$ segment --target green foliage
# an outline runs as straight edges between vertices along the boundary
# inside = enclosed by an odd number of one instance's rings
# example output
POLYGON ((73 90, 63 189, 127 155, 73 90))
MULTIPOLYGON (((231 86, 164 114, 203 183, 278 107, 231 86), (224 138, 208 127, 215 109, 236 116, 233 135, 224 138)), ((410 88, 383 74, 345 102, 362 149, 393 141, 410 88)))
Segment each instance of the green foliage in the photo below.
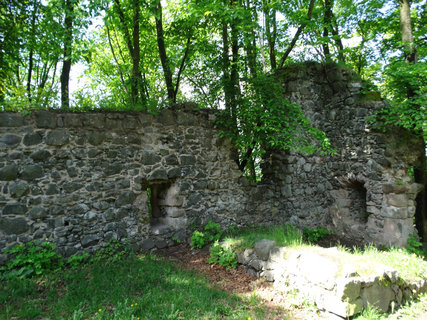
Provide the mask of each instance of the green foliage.
POLYGON ((239 103, 234 110, 224 110, 217 119, 216 125, 220 130, 221 136, 231 139, 235 144, 239 151, 241 163, 247 162, 249 166, 252 160, 261 159, 267 150, 271 149, 282 150, 297 150, 309 154, 316 152, 327 154, 334 154, 334 150, 330 147, 330 143, 324 132, 313 127, 302 111, 300 106, 291 103, 283 97, 283 88, 274 76, 260 75, 247 82, 244 89, 245 95, 241 96, 239 103))
POLYGON ((236 253, 231 250, 227 248, 222 244, 221 244, 216 240, 210 249, 210 256, 207 261, 207 262, 211 264, 213 263, 217 263, 225 267, 226 267, 227 270, 231 268, 236 268, 237 266, 237 257, 236 253))
POLYGON ((207 243, 207 242, 205 234, 199 231, 195 230, 192 235, 190 244, 192 248, 195 248, 200 249, 204 247, 207 243))
POLYGON ((425 251, 423 250, 423 246, 421 242, 419 241, 421 240, 418 234, 416 233, 410 234, 407 240, 407 244, 406 249, 409 253, 413 253, 417 255, 422 257, 427 256, 425 251))
POLYGON ((30 242, 24 245, 24 244, 17 245, 9 249, 4 251, 4 253, 10 255, 10 257, 5 266, 1 267, 0 269, 5 277, 18 277, 22 278, 35 276, 35 275, 39 276, 54 271, 58 271, 63 265, 62 256, 56 252, 56 245, 53 243, 47 240, 40 243, 30 242))
POLYGON ((410 64, 403 61, 398 61, 390 64, 385 71, 385 80, 384 90, 387 96, 390 100, 390 104, 378 112, 376 116, 370 119, 371 122, 375 122, 377 128, 384 131, 395 126, 399 126, 412 131, 422 136, 427 140, 427 114, 425 107, 427 104, 427 64, 424 63, 410 64))
POLYGON ((89 261, 90 256, 89 253, 85 252, 83 252, 83 253, 70 256, 66 261, 66 265, 72 269, 75 270, 80 267, 85 263, 89 261))
POLYGON ((333 233, 331 232, 325 228, 321 227, 312 229, 304 228, 303 233, 303 237, 306 241, 311 242, 317 242, 317 241, 325 239, 327 235, 331 235, 333 233))
POLYGON ((219 225, 211 220, 204 226, 204 228, 206 235, 207 240, 209 243, 215 241, 219 240, 221 236, 222 231, 220 225, 219 225))
POLYGON ((101 263, 99 262, 107 263, 111 263, 116 262, 120 260, 124 257, 129 256, 131 252, 129 248, 126 246, 122 244, 117 240, 115 239, 111 239, 107 246, 104 248, 100 250, 98 250, 91 260, 96 263, 101 263))
POLYGON ((196 248, 200 249, 206 245, 207 244, 220 239, 222 234, 220 226, 214 222, 210 220, 203 228, 205 232, 202 232, 195 230, 192 235, 190 244, 192 248, 196 248))

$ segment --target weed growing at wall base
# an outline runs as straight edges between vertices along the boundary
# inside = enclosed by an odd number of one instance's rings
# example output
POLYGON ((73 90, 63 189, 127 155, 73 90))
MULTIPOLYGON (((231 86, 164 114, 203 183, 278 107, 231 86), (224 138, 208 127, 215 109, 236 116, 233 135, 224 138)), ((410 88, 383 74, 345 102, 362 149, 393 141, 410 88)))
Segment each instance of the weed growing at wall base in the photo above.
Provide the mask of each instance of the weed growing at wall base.
POLYGON ((6 265, 0 268, 0 272, 2 272, 4 277, 10 278, 11 277, 18 277, 22 278, 45 274, 49 272, 60 270, 63 265, 62 256, 56 252, 56 245, 47 239, 39 243, 33 242, 29 242, 26 244, 17 245, 10 249, 3 252, 11 258, 7 261, 6 265))

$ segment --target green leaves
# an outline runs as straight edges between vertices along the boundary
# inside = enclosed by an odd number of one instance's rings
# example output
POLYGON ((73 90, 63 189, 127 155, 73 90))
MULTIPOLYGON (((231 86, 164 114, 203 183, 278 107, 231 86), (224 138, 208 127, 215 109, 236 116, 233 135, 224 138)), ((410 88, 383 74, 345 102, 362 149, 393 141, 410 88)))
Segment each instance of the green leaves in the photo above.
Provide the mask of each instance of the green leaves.
POLYGON ((63 265, 62 256, 56 252, 56 245, 53 243, 47 240, 40 243, 30 242, 24 245, 17 245, 8 250, 5 250, 5 254, 10 255, 11 259, 7 261, 6 265, 1 268, 0 269, 6 277, 17 277, 22 278, 41 275, 53 271, 59 270, 63 265))
POLYGON ((224 110, 218 118, 217 126, 222 136, 230 138, 236 145, 240 152, 240 160, 248 163, 250 158, 261 159, 268 149, 285 150, 291 149, 310 154, 316 152, 329 155, 334 153, 324 132, 311 126, 310 120, 306 118, 300 106, 291 103, 283 97, 283 89, 280 84, 273 76, 260 75, 256 78, 250 80, 245 84, 244 91, 245 95, 241 97, 236 112, 238 127, 234 128, 232 116, 228 110, 224 110))

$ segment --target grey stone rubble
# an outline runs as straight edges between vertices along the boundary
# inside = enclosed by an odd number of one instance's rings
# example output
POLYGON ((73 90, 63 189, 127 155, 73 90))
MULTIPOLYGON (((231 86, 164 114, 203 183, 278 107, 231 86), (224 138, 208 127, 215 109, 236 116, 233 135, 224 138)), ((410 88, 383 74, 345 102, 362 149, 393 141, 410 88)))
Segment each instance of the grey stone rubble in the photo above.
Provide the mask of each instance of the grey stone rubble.
POLYGON ((267 281, 274 282, 275 287, 280 291, 285 292, 287 287, 295 288, 314 301, 319 309, 324 310, 340 317, 347 318, 361 312, 364 307, 375 306, 382 312, 390 311, 394 307, 398 307, 404 302, 412 299, 422 293, 427 292, 427 279, 418 279, 411 281, 403 281, 397 271, 386 267, 380 264, 374 265, 359 261, 348 253, 339 251, 335 248, 295 248, 277 247, 274 241, 264 239, 255 243, 254 249, 247 249, 238 253, 238 262, 243 265, 246 271, 256 277, 264 277, 267 281))
MULTIPOLYGON (((193 104, 178 105, 176 110, 160 110, 158 114, 99 112, 82 113, 39 111, 26 115, 8 112, 0 112, 0 251, 20 243, 48 238, 56 243, 65 257, 80 251, 93 252, 106 246, 111 239, 126 241, 136 249, 153 249, 171 245, 177 240, 186 240, 194 227, 213 220, 225 228, 231 225, 282 225, 290 222, 301 228, 323 226, 337 233, 359 241, 398 246, 405 246, 408 236, 414 232, 413 220, 416 209, 416 197, 422 188, 409 174, 409 168, 418 163, 424 151, 422 141, 403 132, 385 134, 372 130, 364 118, 385 104, 360 93, 361 83, 347 70, 331 65, 307 64, 281 74, 285 95, 294 103, 300 104, 315 126, 324 129, 338 154, 331 156, 315 154, 310 156, 291 152, 270 151, 262 162, 263 178, 259 183, 248 182, 236 165, 237 154, 231 142, 220 137, 214 125, 215 110, 197 110, 193 104)), ((427 222, 424 212, 420 212, 418 217, 427 222)), ((7 257, 0 253, 0 263, 7 257)))

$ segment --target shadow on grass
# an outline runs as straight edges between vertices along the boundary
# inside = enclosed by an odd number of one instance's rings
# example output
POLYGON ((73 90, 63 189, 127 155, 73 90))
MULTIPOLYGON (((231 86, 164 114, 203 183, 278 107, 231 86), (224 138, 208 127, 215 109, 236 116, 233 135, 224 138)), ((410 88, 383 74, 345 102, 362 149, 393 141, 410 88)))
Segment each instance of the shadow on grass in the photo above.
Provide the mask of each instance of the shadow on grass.
POLYGON ((249 303, 244 298, 213 288, 205 278, 187 271, 181 271, 168 262, 163 261, 151 256, 133 256, 114 263, 93 263, 85 265, 77 270, 64 270, 38 279, 16 279, 2 280, 0 291, 0 319, 39 319, 43 318, 56 319, 223 319, 230 319, 265 318, 265 312, 263 308, 251 308, 249 303))

